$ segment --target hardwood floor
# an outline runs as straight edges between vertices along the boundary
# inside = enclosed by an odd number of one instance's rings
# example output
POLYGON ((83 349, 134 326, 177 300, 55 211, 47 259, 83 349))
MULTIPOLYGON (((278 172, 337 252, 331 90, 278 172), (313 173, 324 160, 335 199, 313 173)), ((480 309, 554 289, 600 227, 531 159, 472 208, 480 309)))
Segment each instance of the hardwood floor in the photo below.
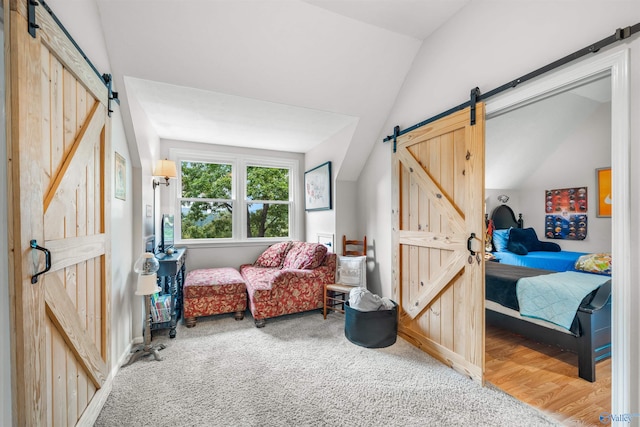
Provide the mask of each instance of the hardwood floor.
POLYGON ((591 383, 578 377, 577 370, 577 355, 531 341, 495 327, 487 326, 486 335, 485 380, 518 399, 539 409, 568 426, 602 426, 599 420, 599 415, 604 412, 610 412, 611 394, 611 359, 603 361, 596 366, 596 382, 591 383))

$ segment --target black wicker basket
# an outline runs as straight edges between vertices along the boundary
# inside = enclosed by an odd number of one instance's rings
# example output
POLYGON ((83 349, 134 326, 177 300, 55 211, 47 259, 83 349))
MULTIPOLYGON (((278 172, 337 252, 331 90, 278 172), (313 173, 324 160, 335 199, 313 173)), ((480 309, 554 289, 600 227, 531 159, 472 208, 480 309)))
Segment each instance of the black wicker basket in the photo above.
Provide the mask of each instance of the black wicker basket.
POLYGON ((394 308, 390 310, 368 311, 369 312, 361 311, 351 308, 347 301, 345 304, 345 335, 348 340, 357 345, 369 348, 381 348, 391 346, 396 342, 397 334, 397 305, 394 301, 394 308))

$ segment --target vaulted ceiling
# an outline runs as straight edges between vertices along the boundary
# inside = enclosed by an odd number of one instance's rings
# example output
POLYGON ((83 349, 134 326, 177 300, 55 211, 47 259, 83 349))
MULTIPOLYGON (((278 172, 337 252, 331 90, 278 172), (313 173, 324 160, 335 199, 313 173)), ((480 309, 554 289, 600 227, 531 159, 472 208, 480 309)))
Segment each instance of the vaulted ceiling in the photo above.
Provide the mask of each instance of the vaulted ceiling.
MULTIPOLYGON (((124 99, 137 103, 160 138, 302 152, 306 152, 346 127, 358 123, 349 148, 358 155, 352 162, 351 178, 357 177, 371 146, 375 142, 422 41, 463 7, 469 0, 430 1, 418 0, 212 0, 96 0, 115 82, 124 99)), ((125 119, 134 131, 140 119, 132 109, 125 119)))
MULTIPOLYGON (((71 6, 64 0, 50 0, 50 5, 63 11, 63 22, 72 33, 84 24, 85 34, 92 21, 80 19, 91 12, 90 3, 96 4, 109 63, 104 69, 113 74, 116 88, 120 93, 124 124, 128 139, 140 145, 148 144, 150 127, 155 138, 180 140, 306 153, 347 128, 353 128, 340 178, 348 180, 357 179, 371 149, 384 131, 383 126, 423 40, 450 20, 471 0, 111 0, 78 0, 71 6)), ((527 134, 520 133, 518 147, 527 146, 527 134)), ((514 137, 510 135, 497 144, 508 144, 514 137)), ((575 109, 568 107, 561 109, 566 116, 575 109)), ((545 107, 534 114, 553 111, 545 107)))

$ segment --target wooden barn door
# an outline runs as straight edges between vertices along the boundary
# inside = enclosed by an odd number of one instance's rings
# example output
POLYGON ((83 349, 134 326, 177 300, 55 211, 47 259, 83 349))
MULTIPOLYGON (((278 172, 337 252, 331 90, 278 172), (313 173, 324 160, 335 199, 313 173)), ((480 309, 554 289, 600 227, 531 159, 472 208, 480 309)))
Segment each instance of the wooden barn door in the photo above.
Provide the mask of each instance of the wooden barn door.
POLYGON ((477 123, 471 127, 469 108, 417 129, 398 138, 396 152, 393 157, 394 180, 393 285, 394 296, 400 307, 399 334, 417 346, 457 370, 483 383, 484 357, 484 262, 483 258, 484 214, 484 104, 477 104, 477 123))
POLYGON ((104 84, 41 5, 35 6, 37 28, 35 38, 28 31, 27 0, 11 0, 9 15, 9 110, 10 225, 12 318, 13 390, 16 425, 75 425, 98 395, 107 375, 109 363, 109 310, 110 254, 109 242, 110 150, 107 113, 106 109, 108 93, 104 84), (50 251, 51 269, 32 284, 33 273, 45 269, 45 254, 33 246, 43 247, 50 251))

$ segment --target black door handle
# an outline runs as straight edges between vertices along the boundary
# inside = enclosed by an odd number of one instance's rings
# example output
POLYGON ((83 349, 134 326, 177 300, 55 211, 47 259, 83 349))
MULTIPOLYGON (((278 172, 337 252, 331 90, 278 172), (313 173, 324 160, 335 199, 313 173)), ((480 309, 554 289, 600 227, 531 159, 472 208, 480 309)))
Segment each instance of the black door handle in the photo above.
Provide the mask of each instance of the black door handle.
POLYGON ((473 251, 471 247, 471 243, 476 236, 475 233, 471 233, 470 236, 467 241, 467 248, 470 253, 471 256, 473 256, 476 254, 475 251, 473 251))
POLYGON ((49 271, 51 267, 51 255, 49 250, 45 248, 38 245, 36 239, 30 241, 30 245, 32 249, 43 251, 45 255, 45 268, 43 271, 39 272, 32 276, 31 281, 32 285, 38 282, 38 276, 39 276, 49 271))

